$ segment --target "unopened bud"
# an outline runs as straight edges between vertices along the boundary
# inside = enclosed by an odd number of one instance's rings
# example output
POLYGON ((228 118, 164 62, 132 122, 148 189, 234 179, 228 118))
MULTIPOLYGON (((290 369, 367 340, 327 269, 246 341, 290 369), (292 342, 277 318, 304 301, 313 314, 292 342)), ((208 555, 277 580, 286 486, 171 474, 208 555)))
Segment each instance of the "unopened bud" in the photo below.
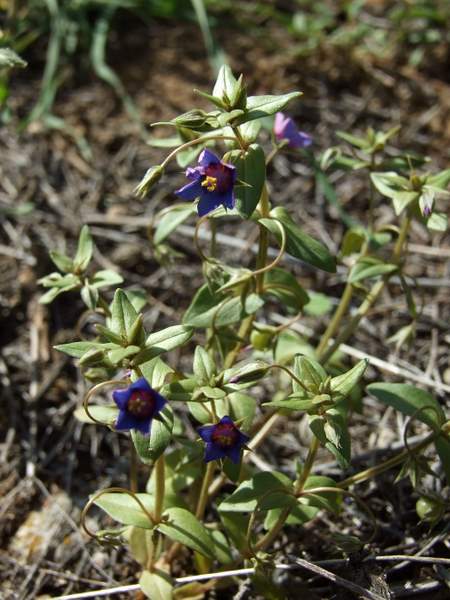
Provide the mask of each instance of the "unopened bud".
POLYGON ((164 173, 164 169, 160 165, 156 165, 149 168, 145 174, 143 178, 134 191, 137 196, 141 198, 144 198, 150 190, 160 179, 164 173))

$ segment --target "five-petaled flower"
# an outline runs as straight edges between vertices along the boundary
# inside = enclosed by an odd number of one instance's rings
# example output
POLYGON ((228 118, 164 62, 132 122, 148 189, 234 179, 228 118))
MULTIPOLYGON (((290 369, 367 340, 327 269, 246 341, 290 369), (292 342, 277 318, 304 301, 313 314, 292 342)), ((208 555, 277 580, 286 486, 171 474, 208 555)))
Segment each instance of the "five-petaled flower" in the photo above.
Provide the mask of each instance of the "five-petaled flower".
POLYGON ((115 390, 112 397, 119 408, 119 414, 115 425, 115 429, 121 431, 126 431, 132 429, 137 430, 144 434, 150 434, 152 420, 162 409, 166 403, 166 399, 157 392, 151 388, 146 379, 142 377, 123 390, 115 390))
POLYGON ((229 416, 223 416, 217 424, 199 427, 198 432, 201 438, 206 442, 206 446, 204 458, 205 462, 216 460, 227 457, 233 462, 237 464, 240 462, 241 448, 247 443, 250 438, 239 430, 229 416))
POLYGON ((312 137, 306 133, 299 131, 294 122, 291 118, 280 112, 278 112, 275 117, 274 128, 275 137, 280 141, 284 140, 288 140, 288 147, 293 148, 305 148, 311 145, 312 141, 312 137))
POLYGON ((232 165, 222 162, 214 153, 207 149, 204 149, 199 156, 197 167, 191 167, 186 170, 186 177, 192 181, 174 193, 183 199, 190 201, 200 198, 197 208, 199 216, 203 216, 222 205, 226 208, 233 209, 235 201, 233 189, 236 179, 236 168, 232 165))

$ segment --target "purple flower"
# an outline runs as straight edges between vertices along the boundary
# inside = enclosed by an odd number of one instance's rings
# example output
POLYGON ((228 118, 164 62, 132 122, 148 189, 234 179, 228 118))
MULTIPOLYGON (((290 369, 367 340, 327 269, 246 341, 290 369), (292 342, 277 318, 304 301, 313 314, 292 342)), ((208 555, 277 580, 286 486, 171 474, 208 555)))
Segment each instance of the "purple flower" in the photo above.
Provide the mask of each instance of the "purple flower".
POLYGON ((288 142, 288 147, 293 148, 305 148, 311 145, 312 141, 312 137, 304 132, 299 131, 294 122, 291 118, 280 112, 278 112, 275 117, 274 128, 274 133, 277 140, 281 141, 287 138, 288 142))
POLYGON ((199 156, 197 168, 187 168, 186 177, 192 181, 174 193, 185 200, 191 201, 200 198, 197 208, 199 216, 204 216, 221 205, 230 209, 234 208, 235 201, 234 196, 233 189, 236 179, 236 170, 234 166, 223 162, 212 152, 208 149, 204 149, 199 156))
POLYGON ((223 416, 217 424, 207 426, 203 426, 198 429, 199 436, 206 442, 206 446, 204 458, 205 462, 216 460, 227 457, 236 464, 240 463, 241 448, 247 443, 250 438, 239 430, 229 416, 223 416))
POLYGON ((135 429, 146 435, 150 433, 152 419, 159 413, 166 403, 166 399, 157 392, 151 388, 146 379, 142 377, 123 390, 115 390, 112 397, 119 408, 119 414, 115 425, 115 429, 121 431, 126 431, 131 429, 135 429))

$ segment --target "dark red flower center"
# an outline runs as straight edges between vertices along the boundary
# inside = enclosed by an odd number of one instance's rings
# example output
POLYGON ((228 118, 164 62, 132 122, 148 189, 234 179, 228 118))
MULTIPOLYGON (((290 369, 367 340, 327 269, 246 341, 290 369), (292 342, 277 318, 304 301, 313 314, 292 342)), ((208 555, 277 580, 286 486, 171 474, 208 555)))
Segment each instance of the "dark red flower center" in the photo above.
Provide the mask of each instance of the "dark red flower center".
POLYGON ((155 400, 151 392, 144 390, 136 390, 132 392, 127 404, 127 411, 135 417, 139 419, 144 419, 149 417, 153 414, 155 406, 155 400))
POLYGON ((227 448, 232 446, 236 443, 239 434, 237 429, 234 424, 228 423, 218 423, 215 427, 211 437, 212 442, 223 448, 227 448))
POLYGON ((202 185, 207 191, 223 193, 227 191, 233 184, 233 170, 225 164, 219 163, 210 163, 205 169, 205 176, 202 185))

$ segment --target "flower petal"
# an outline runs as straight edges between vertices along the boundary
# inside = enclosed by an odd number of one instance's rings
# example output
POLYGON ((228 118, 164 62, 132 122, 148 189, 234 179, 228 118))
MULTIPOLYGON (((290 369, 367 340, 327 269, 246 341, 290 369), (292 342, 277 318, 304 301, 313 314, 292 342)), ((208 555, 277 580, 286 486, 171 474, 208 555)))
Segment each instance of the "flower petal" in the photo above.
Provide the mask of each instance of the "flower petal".
POLYGON ((162 409, 167 403, 167 401, 164 397, 154 390, 152 390, 152 392, 155 402, 155 406, 153 414, 153 416, 159 413, 162 409))
POLYGON ((234 195, 233 188, 228 189, 225 193, 221 194, 222 197, 221 204, 225 207, 229 209, 233 209, 235 205, 235 199, 234 195))
POLYGON ((113 399, 116 404, 119 408, 120 409, 125 409, 127 405, 129 399, 131 395, 131 391, 129 386, 128 388, 121 390, 114 390, 112 394, 113 399))
POLYGON ((175 191, 175 194, 185 200, 191 201, 196 199, 197 197, 201 196, 204 190, 199 179, 187 184, 181 188, 175 191))
POLYGON ((138 424, 140 424, 139 420, 130 413, 125 410, 120 410, 115 426, 115 429, 119 431, 125 431, 136 428, 138 424))
POLYGON ((217 164, 221 162, 219 158, 211 151, 209 149, 205 148, 200 154, 198 160, 198 164, 202 166, 202 167, 206 167, 211 164, 217 164))
POLYGON ((147 380, 143 377, 141 377, 130 385, 129 390, 132 391, 136 390, 140 390, 152 393, 153 391, 147 380))
POLYGON ((305 148, 311 145, 312 143, 312 136, 309 135, 304 132, 299 131, 296 137, 297 148, 298 147, 305 148))
POLYGON ((202 167, 188 167, 185 173, 186 177, 189 179, 193 180, 197 180, 201 178, 205 173, 204 172, 204 168, 202 167))
POLYGON ((225 451, 219 446, 211 442, 206 445, 204 457, 205 462, 209 462, 213 460, 217 460, 226 456, 225 451))
POLYGON ((199 216, 201 217, 205 215, 214 210, 222 204, 222 198, 223 194, 213 193, 215 192, 210 192, 202 195, 199 202, 197 206, 197 211, 199 216))
POLYGON ((289 118, 284 115, 284 113, 279 112, 275 114, 274 128, 274 132, 277 137, 283 137, 284 129, 286 122, 289 118))
POLYGON ((215 425, 212 425, 208 426, 203 426, 198 428, 197 431, 201 438, 206 442, 211 442, 211 437, 215 427, 215 425))
POLYGON ((231 461, 236 464, 240 464, 239 463, 241 459, 241 446, 236 444, 228 449, 227 448, 226 454, 231 461))
POLYGON ((145 435, 149 435, 151 431, 151 429, 152 419, 150 418, 148 419, 137 422, 134 426, 133 429, 140 431, 141 433, 145 435))

